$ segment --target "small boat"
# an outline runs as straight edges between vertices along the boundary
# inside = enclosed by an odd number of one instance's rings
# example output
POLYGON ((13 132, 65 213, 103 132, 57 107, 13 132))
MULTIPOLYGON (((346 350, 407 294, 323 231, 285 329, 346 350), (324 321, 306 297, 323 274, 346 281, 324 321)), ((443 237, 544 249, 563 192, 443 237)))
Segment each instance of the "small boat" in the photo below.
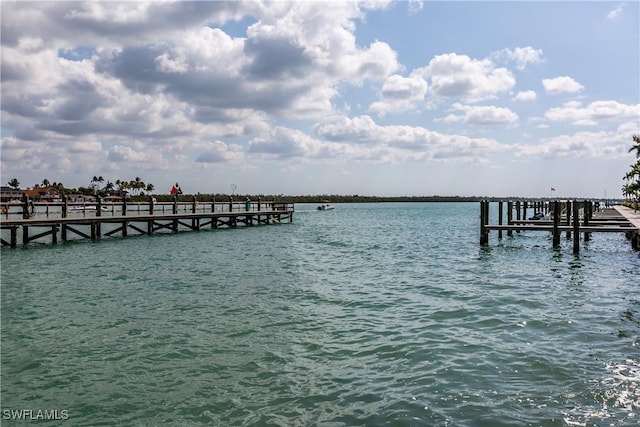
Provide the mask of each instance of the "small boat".
POLYGON ((335 208, 335 206, 327 204, 324 204, 319 206, 318 205, 317 210, 321 211, 332 210, 336 209, 335 208))
POLYGON ((531 220, 547 220, 550 218, 543 213, 544 212, 535 212, 533 216, 528 219, 531 220))
MULTIPOLYGON (((97 207, 93 205, 89 205, 85 206, 73 206, 69 207, 69 211, 79 212, 96 211, 97 207)), ((109 208, 105 206, 102 206, 100 210, 105 211, 109 210, 109 208)))

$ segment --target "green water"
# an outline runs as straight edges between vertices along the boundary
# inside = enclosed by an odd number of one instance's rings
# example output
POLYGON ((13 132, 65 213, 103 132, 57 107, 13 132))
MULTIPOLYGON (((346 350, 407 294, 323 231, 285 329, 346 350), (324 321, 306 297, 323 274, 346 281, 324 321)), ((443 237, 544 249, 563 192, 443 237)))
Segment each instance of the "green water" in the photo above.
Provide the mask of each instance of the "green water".
POLYGON ((580 255, 573 255, 570 240, 554 251, 549 234, 529 232, 498 241, 494 233, 489 247, 479 248, 477 203, 340 204, 335 211, 316 212, 313 205, 297 205, 293 224, 85 241, 2 250, 1 375, 2 425, 93 425, 418 426, 494 426, 637 425, 640 420, 640 259, 623 236, 603 233, 582 244, 580 255), (40 411, 55 411, 59 419, 16 421, 17 413, 34 417, 40 411))

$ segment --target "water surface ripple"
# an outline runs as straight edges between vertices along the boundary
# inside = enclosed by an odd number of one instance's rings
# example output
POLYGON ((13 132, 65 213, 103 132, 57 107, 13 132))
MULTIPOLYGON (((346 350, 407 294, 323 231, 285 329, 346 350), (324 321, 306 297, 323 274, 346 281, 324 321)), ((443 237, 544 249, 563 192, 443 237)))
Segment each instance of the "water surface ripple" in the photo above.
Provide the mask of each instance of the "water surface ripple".
MULTIPOLYGON (((552 250, 550 235, 526 232, 498 242, 493 234, 490 247, 478 247, 478 205, 462 203, 377 204, 339 205, 335 211, 317 212, 312 205, 298 205, 293 224, 67 243, 53 247, 32 245, 24 249, 2 250, 1 379, 3 425, 15 425, 6 416, 8 410, 67 410, 70 425, 371 426, 637 426, 640 407, 640 288, 640 260, 621 235, 594 235, 575 256, 569 240, 552 250)), ((64 421, 39 421, 38 425, 61 425, 64 421)))

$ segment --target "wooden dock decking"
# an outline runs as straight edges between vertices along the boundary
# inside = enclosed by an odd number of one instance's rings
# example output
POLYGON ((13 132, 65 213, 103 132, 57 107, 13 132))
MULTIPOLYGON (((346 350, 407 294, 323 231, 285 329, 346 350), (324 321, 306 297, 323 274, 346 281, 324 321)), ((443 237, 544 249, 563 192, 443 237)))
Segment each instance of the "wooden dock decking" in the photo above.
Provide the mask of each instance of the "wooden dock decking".
POLYGON ((566 233, 567 240, 573 238, 573 253, 580 253, 580 236, 583 235, 583 240, 588 241, 593 233, 605 232, 610 233, 623 233, 629 239, 634 250, 638 250, 640 245, 640 212, 636 212, 632 209, 622 206, 600 208, 599 204, 595 204, 591 201, 555 201, 529 203, 525 201, 511 202, 498 201, 498 224, 490 224, 489 218, 490 206, 488 201, 481 201, 480 206, 480 245, 489 245, 489 231, 497 231, 500 240, 505 230, 508 236, 525 231, 546 231, 552 234, 553 247, 559 246, 561 233, 566 233), (543 220, 527 219, 527 209, 533 208, 533 212, 544 212, 551 219, 543 220), (507 209, 507 222, 503 223, 505 204, 507 209))
POLYGON ((197 231, 206 228, 213 229, 272 224, 293 221, 294 204, 289 202, 259 202, 255 203, 237 202, 194 202, 133 204, 83 204, 83 211, 73 211, 71 203, 35 204, 41 210, 46 207, 46 212, 36 211, 35 217, 26 205, 13 205, 13 211, 7 210, 0 222, 2 232, 1 245, 16 248, 20 242, 23 246, 49 236, 52 244, 80 238, 89 239, 97 239, 119 235, 125 237, 132 235, 150 235, 157 232, 166 231, 173 233, 183 230, 197 231))

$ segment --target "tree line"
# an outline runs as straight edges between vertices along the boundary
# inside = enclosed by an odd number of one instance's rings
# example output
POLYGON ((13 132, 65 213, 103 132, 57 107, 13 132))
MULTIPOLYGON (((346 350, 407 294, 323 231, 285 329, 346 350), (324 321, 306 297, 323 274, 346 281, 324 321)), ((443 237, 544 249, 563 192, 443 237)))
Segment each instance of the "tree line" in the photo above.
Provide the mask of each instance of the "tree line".
MULTIPOLYGON (((146 194, 152 194, 155 189, 154 183, 146 183, 139 177, 130 180, 118 179, 114 181, 105 180, 103 176, 93 176, 88 187, 81 186, 76 188, 66 187, 60 182, 52 182, 45 178, 40 183, 36 183, 32 188, 54 188, 60 195, 77 194, 100 196, 112 195, 120 195, 127 194, 133 196, 142 196, 146 194)), ((20 183, 17 178, 13 178, 8 182, 8 186, 16 190, 20 189, 20 183)))

